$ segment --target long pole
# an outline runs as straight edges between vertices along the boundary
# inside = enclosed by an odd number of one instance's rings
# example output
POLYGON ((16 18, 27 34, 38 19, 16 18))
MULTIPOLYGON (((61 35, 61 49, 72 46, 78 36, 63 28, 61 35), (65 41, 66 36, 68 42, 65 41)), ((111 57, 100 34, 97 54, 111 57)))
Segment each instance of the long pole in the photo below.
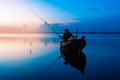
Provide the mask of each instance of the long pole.
POLYGON ((76 27, 76 40, 78 37, 78 27, 76 27))
POLYGON ((54 30, 47 22, 48 21, 46 21, 40 16, 31 9, 29 8, 27 9, 30 11, 35 15, 41 20, 50 28, 51 28, 51 30, 59 36, 59 33, 54 30))

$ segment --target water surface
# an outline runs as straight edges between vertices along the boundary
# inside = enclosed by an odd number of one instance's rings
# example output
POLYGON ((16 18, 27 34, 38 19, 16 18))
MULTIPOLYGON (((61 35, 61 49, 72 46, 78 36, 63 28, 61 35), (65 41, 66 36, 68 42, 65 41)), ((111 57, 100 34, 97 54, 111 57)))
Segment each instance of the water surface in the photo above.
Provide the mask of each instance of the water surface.
MULTIPOLYGON (((101 34, 103 35, 95 34, 85 34, 86 36, 86 40, 87 44, 83 51, 86 56, 86 61, 85 74, 82 74, 80 71, 73 67, 69 65, 66 65, 62 62, 64 62, 63 58, 62 58, 58 60, 56 59, 60 56, 60 52, 59 48, 60 48, 59 44, 61 40, 61 39, 56 36, 58 35, 48 34, 50 35, 45 34, 39 35, 41 34, 28 35, 30 34, 24 35, 25 34, 19 35, 20 34, 15 35, 13 34, 11 35, 0 35, 0 80, 119 80, 120 78, 119 76, 120 72, 120 68, 119 70, 120 65, 120 61, 119 63, 120 57, 120 48, 119 50, 120 44, 120 35, 115 34, 113 35, 107 35, 101 34), (56 60, 58 61, 51 67, 50 67, 55 61, 56 60)), ((79 37, 83 36, 80 33, 79 37)))

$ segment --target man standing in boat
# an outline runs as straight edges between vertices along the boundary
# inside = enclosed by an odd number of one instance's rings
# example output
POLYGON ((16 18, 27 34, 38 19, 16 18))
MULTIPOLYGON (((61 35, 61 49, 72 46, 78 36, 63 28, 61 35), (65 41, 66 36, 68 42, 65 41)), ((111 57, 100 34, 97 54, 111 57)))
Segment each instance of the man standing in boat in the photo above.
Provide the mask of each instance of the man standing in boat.
POLYGON ((66 41, 70 39, 72 36, 72 38, 76 38, 76 37, 72 35, 72 34, 68 29, 67 27, 64 31, 65 31, 63 35, 64 36, 59 36, 65 41, 66 41))

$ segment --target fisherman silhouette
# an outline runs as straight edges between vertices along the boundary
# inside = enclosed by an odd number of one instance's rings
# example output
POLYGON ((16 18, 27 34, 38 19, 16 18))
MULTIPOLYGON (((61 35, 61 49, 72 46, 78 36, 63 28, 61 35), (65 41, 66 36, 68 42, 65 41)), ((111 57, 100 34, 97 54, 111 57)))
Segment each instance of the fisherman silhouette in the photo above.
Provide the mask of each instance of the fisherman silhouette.
POLYGON ((67 28, 63 30, 65 31, 63 35, 64 36, 59 36, 65 41, 66 41, 70 39, 71 37, 74 38, 76 37, 72 35, 72 33, 67 29, 69 28, 67 28))
POLYGON ((80 70, 83 75, 85 72, 86 61, 86 57, 82 50, 83 50, 86 45, 85 35, 84 37, 83 35, 80 39, 76 39, 71 41, 69 40, 68 43, 69 41, 71 42, 67 44, 64 44, 65 41, 62 41, 60 47, 61 56, 62 56, 64 60, 64 64, 70 65, 71 66, 79 70, 79 72, 80 70))

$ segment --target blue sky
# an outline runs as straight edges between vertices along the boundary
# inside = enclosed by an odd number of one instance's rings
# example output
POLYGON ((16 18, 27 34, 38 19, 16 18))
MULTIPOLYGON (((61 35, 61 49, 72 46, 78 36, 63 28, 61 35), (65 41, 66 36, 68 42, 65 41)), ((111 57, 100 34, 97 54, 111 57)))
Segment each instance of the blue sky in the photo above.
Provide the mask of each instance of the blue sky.
MULTIPOLYGON (((70 0, 72 1, 68 0, 55 0, 57 1, 51 0, 40 0, 47 4, 51 5, 61 10, 63 10, 63 12, 67 12, 72 15, 70 16, 65 16, 63 17, 67 17, 72 19, 74 24, 74 21, 78 21, 79 23, 78 25, 80 30, 78 31, 88 31, 103 32, 101 31, 106 32, 106 31, 113 32, 119 32, 120 30, 120 22, 119 24, 120 18, 120 1, 118 0, 70 0)), ((67 27, 70 28, 71 30, 75 30, 75 27, 67 27)), ((56 15, 58 14, 54 14, 54 16, 56 15)), ((59 16, 61 17, 64 18, 62 17, 64 16, 59 16)), ((77 24, 76 25, 77 27, 77 24)))
MULTIPOLYGON (((87 29, 94 28, 94 26, 92 27, 88 27, 90 26, 85 24, 92 23, 91 26, 95 23, 96 25, 96 21, 100 23, 104 24, 108 26, 111 25, 109 23, 109 19, 111 24, 112 21, 110 20, 113 20, 114 24, 118 24, 118 26, 116 25, 114 26, 113 24, 114 31, 118 30, 118 28, 120 24, 118 20, 120 20, 120 1, 118 0, 1 0, 0 3, 0 12, 1 10, 0 17, 0 26, 10 26, 23 27, 24 25, 26 26, 33 27, 37 27, 41 24, 43 24, 43 21, 42 21, 36 16, 27 9, 30 8, 44 19, 49 23, 62 23, 66 24, 69 23, 73 23, 78 22, 82 24, 84 23, 86 27, 83 27, 87 29), (109 25, 107 25, 108 23, 109 25), (106 23, 107 21, 107 24, 106 23)), ((98 30, 100 27, 101 29, 104 28, 99 26, 98 30)))
POLYGON ((120 1, 118 0, 55 0, 57 1, 53 0, 38 0, 37 4, 38 3, 42 1, 47 4, 51 5, 62 10, 74 15, 77 19, 78 16, 78 18, 87 19, 102 18, 100 17, 115 16, 120 15, 120 1))
MULTIPOLYGON (((103 19, 106 18, 112 18, 118 16, 120 16, 120 1, 118 0, 55 0, 57 1, 53 0, 31 0, 31 4, 33 4, 33 6, 37 6, 35 5, 39 6, 36 8, 36 11, 39 10, 38 14, 39 13, 43 11, 39 9, 41 7, 40 3, 42 3, 47 7, 43 7, 47 12, 47 10, 49 11, 47 15, 46 16, 48 16, 47 19, 49 16, 48 17, 49 13, 51 13, 51 11, 54 12, 50 15, 53 16, 54 16, 52 19, 51 17, 48 19, 49 22, 50 18, 51 18, 51 21, 54 18, 56 20, 55 18, 61 19, 60 23, 61 22, 63 22, 68 19, 71 19, 67 21, 70 22, 70 20, 77 20, 84 21, 85 19, 85 23, 87 20, 88 22, 95 19, 95 20, 103 18, 103 19)), ((43 17, 44 19, 44 16, 43 17)))

